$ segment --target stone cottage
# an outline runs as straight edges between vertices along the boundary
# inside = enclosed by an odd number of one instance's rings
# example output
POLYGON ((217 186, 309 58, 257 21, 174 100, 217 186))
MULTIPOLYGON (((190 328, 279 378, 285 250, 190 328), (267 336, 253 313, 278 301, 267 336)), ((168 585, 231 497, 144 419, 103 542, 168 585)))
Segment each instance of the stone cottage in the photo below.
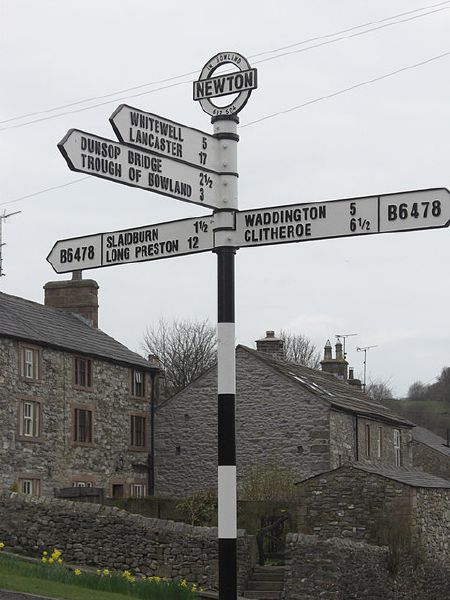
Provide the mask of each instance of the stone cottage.
POLYGON ((415 468, 419 469, 450 481, 450 448, 449 441, 444 439, 423 427, 415 426, 412 432, 413 436, 412 445, 413 464, 415 468))
MULTIPOLYGON (((324 361, 333 367, 333 374, 280 360, 283 356, 282 342, 269 332, 264 339, 258 341, 256 351, 241 345, 236 348, 236 432, 238 481, 253 466, 286 468, 298 479, 348 463, 397 465, 412 466, 411 435, 412 424, 383 406, 372 401, 355 385, 349 385, 347 378, 347 364, 342 355, 342 344, 336 344, 337 358, 331 357, 331 344, 327 344, 324 361)), ((156 492, 161 495, 181 495, 216 485, 217 423, 217 369, 212 368, 178 394, 157 406, 155 436, 156 492)))
POLYGON ((111 496, 144 495, 152 491, 153 477, 151 458, 151 402, 159 370, 157 365, 134 353, 98 328, 98 287, 97 282, 76 277, 72 280, 46 283, 44 305, 0 292, 0 491, 16 489, 26 494, 52 496, 57 489, 71 487, 100 487, 111 496))
POLYGON ((450 482, 427 473, 402 467, 353 463, 309 478, 298 483, 298 530, 303 533, 316 535, 320 538, 336 538, 343 537, 383 544, 387 542, 389 537, 396 536, 403 545, 409 540, 410 548, 415 548, 427 557, 442 562, 448 562, 450 558, 450 482))

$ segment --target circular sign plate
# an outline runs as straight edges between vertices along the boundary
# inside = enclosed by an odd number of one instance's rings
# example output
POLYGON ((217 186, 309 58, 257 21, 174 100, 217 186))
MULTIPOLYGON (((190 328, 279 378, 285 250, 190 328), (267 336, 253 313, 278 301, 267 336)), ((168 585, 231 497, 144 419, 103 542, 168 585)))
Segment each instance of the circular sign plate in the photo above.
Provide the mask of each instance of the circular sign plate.
POLYGON ((214 56, 206 63, 201 72, 198 80, 194 82, 194 100, 198 100, 204 111, 212 116, 231 115, 238 113, 246 104, 253 89, 257 88, 257 70, 251 68, 246 58, 235 52, 220 52, 214 56), (238 94, 234 100, 225 106, 218 106, 213 103, 211 98, 230 95, 238 94), (240 70, 213 77, 214 73, 221 65, 234 64, 240 70))

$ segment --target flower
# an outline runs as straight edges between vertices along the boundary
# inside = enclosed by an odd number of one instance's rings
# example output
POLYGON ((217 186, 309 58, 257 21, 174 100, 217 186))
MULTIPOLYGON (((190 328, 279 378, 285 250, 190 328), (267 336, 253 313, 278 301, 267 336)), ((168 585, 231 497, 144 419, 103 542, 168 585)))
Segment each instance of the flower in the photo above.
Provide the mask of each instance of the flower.
POLYGON ((105 568, 103 571, 103 575, 107 576, 110 575, 110 571, 109 570, 105 568))
POLYGON ((47 556, 48 554, 47 550, 46 552, 45 550, 42 554, 44 555, 42 556, 47 556))
POLYGON ((51 557, 48 559, 48 563, 50 564, 54 563, 54 559, 55 558, 51 557))
POLYGON ((51 556, 54 560, 56 560, 61 557, 62 552, 55 548, 54 549, 51 556))
POLYGON ((74 571, 74 575, 79 576, 81 574, 81 570, 79 569, 75 569, 74 571))
POLYGON ((47 558, 43 556, 41 559, 41 560, 43 563, 47 563, 48 558, 47 560, 47 558))
POLYGON ((58 558, 57 561, 59 564, 62 564, 63 560, 60 558, 58 558))
POLYGON ((6 545, 2 542, 0 542, 0 550, 4 550, 3 549, 5 546, 6 545))
POLYGON ((186 588, 188 584, 187 583, 186 579, 182 579, 180 583, 180 586, 184 588, 186 588))
POLYGON ((97 571, 97 575, 101 575, 101 573, 102 573, 100 569, 97 569, 96 573, 97 571))
POLYGON ((197 586, 194 582, 194 584, 192 584, 191 589, 192 592, 196 592, 197 590, 197 586))

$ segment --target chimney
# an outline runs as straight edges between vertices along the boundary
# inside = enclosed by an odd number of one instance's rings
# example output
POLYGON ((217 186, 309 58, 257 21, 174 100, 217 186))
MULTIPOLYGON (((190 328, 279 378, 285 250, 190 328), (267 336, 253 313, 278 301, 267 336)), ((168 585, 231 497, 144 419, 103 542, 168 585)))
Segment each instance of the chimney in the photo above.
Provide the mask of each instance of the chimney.
POLYGON ((362 385, 361 380, 354 378, 354 369, 353 367, 349 367, 348 384, 360 390, 362 390, 362 385))
POLYGON ((342 343, 338 341, 335 346, 336 354, 336 358, 332 359, 332 347, 330 342, 328 339, 324 348, 324 359, 320 362, 322 371, 334 374, 339 379, 347 381, 347 372, 348 364, 343 355, 342 343))
POLYGON ((257 351, 268 355, 278 360, 285 360, 284 343, 282 339, 275 337, 274 331, 270 330, 266 332, 266 337, 262 339, 256 341, 257 351))
POLYGON ((71 280, 47 282, 44 287, 45 294, 44 305, 54 308, 57 308, 70 313, 74 313, 81 316, 89 322, 91 326, 98 328, 98 285, 96 281, 90 279, 82 280, 82 271, 73 271, 71 280))

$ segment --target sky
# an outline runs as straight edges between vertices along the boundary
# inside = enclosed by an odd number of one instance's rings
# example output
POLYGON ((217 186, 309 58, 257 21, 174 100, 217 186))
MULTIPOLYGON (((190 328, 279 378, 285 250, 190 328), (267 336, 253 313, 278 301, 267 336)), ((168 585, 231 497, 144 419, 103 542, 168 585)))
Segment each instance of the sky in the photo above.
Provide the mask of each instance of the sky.
MULTIPOLYGON (((116 140, 108 119, 121 102, 212 134, 210 118, 192 98, 192 82, 209 59, 220 51, 240 52, 258 72, 258 86, 240 114, 238 156, 240 210, 450 186, 449 151, 450 51, 450 2, 415 0, 289 0, 249 2, 164 1, 68 0, 0 0, 0 53, 3 58, 0 102, 1 214, 22 211, 3 220, 3 292, 43 303, 43 284, 71 277, 56 274, 45 259, 56 240, 211 214, 208 208, 70 171, 56 145, 71 127, 116 140)), ((389 383, 396 395, 404 396, 413 381, 431 382, 450 361, 450 279, 445 275, 450 256, 450 232, 446 228, 239 249, 236 258, 236 342, 250 346, 268 330, 284 330, 308 336, 321 350, 328 338, 334 345, 336 334, 359 334, 347 339, 348 362, 362 376, 364 354, 355 348, 373 346, 367 353, 367 379, 389 383)), ((83 276, 99 283, 99 327, 138 353, 143 353, 143 333, 160 319, 217 319, 216 255, 206 253, 84 271, 83 276)))

